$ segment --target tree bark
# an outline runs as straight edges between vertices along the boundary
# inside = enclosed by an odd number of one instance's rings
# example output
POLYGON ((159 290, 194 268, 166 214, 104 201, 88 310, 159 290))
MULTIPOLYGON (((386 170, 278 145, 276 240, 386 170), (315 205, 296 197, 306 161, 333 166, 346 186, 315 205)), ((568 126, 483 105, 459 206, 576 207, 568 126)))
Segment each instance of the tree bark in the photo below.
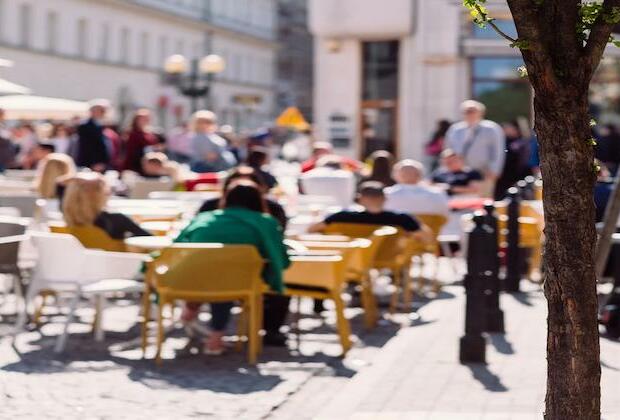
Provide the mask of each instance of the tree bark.
POLYGON ((544 187, 543 192, 546 243, 544 249, 545 279, 544 290, 548 303, 547 372, 546 419, 600 419, 600 354, 597 315, 598 308, 594 259, 596 239, 593 189, 596 177, 593 162, 593 150, 588 141, 591 137, 590 118, 588 111, 588 91, 581 86, 566 84, 561 90, 538 92, 534 102, 537 134, 540 142, 541 169, 544 187))

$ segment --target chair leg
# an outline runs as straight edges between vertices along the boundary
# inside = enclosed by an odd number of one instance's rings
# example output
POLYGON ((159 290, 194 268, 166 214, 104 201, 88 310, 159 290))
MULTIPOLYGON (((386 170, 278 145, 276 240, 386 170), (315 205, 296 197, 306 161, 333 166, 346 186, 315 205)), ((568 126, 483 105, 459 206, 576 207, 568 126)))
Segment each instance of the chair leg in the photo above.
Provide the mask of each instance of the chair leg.
POLYGON ((68 333, 69 327, 73 320, 77 307, 80 297, 80 292, 81 291, 77 290, 74 296, 71 300, 70 305, 69 312, 66 318, 62 334, 57 338, 54 350, 55 353, 62 353, 66 346, 66 342, 68 338, 68 333))
POLYGON ((372 285, 372 281, 369 274, 361 280, 361 287, 362 285, 361 296, 362 304, 364 311, 364 327, 367 329, 371 329, 375 327, 377 322, 378 316, 378 310, 376 300, 374 296, 372 285))
POLYGON ((158 307, 157 333, 156 351, 155 360, 157 365, 161 366, 162 363, 161 354, 164 338, 164 334, 163 321, 164 315, 163 315, 165 303, 160 295, 160 301, 158 307))
POLYGON ((263 300, 264 298, 262 294, 259 294, 257 298, 257 329, 256 333, 257 343, 257 356, 262 353, 263 349, 263 337, 261 333, 263 328, 264 320, 264 304, 263 300))
POLYGON ((337 326, 343 352, 344 357, 351 347, 350 335, 351 335, 350 325, 345 315, 344 308, 344 303, 341 297, 338 292, 334 292, 331 297, 335 304, 336 313, 337 317, 337 326))
POLYGON ((105 297, 102 295, 96 295, 95 298, 95 319, 93 325, 94 338, 96 342, 103 342, 105 337, 104 336, 104 332, 102 326, 103 311, 105 306, 105 297))
POLYGON ((394 314, 398 307, 400 295, 403 292, 402 283, 398 270, 393 270, 392 273, 393 277, 393 281, 394 291, 391 297, 389 310, 390 314, 394 314))
POLYGON ((406 311, 410 311, 414 293, 413 280, 411 276, 411 266, 409 266, 404 269, 403 280, 403 299, 404 307, 406 311))
POLYGON ((248 363, 253 365, 257 362, 259 331, 260 327, 258 323, 259 319, 258 308, 259 310, 258 299, 263 297, 258 298, 254 296, 250 298, 249 307, 249 314, 248 337, 248 363))
POLYGON ((146 284, 142 299, 143 307, 143 318, 141 334, 141 349, 144 358, 145 356, 146 349, 148 337, 148 324, 150 320, 151 303, 150 300, 150 288, 146 284))

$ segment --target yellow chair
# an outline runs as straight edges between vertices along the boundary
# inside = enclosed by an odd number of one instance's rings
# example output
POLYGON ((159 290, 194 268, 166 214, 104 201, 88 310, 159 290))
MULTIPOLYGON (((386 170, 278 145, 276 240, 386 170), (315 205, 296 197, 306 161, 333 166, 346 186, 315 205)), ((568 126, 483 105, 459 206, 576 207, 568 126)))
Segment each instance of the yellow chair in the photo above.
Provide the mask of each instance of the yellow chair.
POLYGON ((64 233, 73 235, 81 242, 84 247, 94 249, 99 249, 112 252, 126 252, 127 250, 123 241, 114 239, 107 234, 104 230, 94 225, 76 226, 69 226, 62 224, 50 224, 49 227, 51 232, 56 233, 64 233))
MULTIPOLYGON (((387 269, 391 271, 394 285, 396 288, 391 300, 390 307, 390 313, 394 312, 398 302, 398 298, 403 282, 409 282, 409 270, 412 256, 407 246, 407 240, 403 230, 393 227, 367 224, 347 223, 335 223, 327 225, 325 232, 328 234, 340 234, 355 237, 364 237, 369 238, 373 236, 377 238, 376 234, 379 233, 383 238, 380 244, 374 249, 371 268, 380 269, 387 269)), ((372 296, 374 300, 374 293, 372 296)))
MULTIPOLYGON (((424 265, 423 254, 431 254, 438 258, 441 254, 441 247, 438 238, 443 227, 448 221, 446 216, 439 214, 416 214, 415 218, 430 229, 432 234, 432 239, 430 243, 423 243, 414 239, 409 239, 408 244, 409 248, 407 252, 413 256, 419 257, 420 265, 420 273, 422 273, 424 265)), ((412 297, 413 291, 411 282, 407 282, 404 287, 403 298, 405 307, 409 307, 412 297)), ((431 280, 434 286, 434 291, 438 292, 440 288, 440 284, 437 280, 437 273, 438 261, 436 259, 435 274, 431 280)), ((425 279, 421 274, 419 288, 421 289, 424 287, 425 279)))
POLYGON ((378 310, 373 291, 372 284, 369 272, 372 267, 375 253, 383 238, 380 230, 373 244, 372 235, 370 239, 356 239, 344 242, 338 242, 329 240, 325 241, 316 240, 321 238, 316 236, 314 241, 300 241, 300 243, 312 251, 323 251, 328 250, 341 252, 347 262, 347 281, 361 285, 361 292, 362 306, 364 310, 364 322, 366 328, 371 328, 376 325, 378 318, 378 310))
POLYGON ((284 272, 284 279, 286 287, 285 294, 289 296, 306 297, 317 299, 331 299, 335 303, 337 320, 337 328, 344 356, 352 346, 350 338, 351 332, 350 325, 344 313, 344 303, 341 296, 342 290, 346 281, 346 273, 347 263, 345 255, 333 255, 331 256, 291 256, 291 266, 284 272))
POLYGON ((246 333, 248 340, 248 360, 250 364, 255 364, 261 347, 259 332, 262 325, 262 301, 266 286, 261 276, 264 261, 254 246, 246 245, 228 245, 209 243, 192 244, 182 243, 163 249, 160 256, 148 264, 143 301, 145 317, 142 330, 142 349, 144 354, 146 348, 148 321, 150 310, 150 292, 155 291, 159 297, 159 311, 157 327, 156 363, 161 365, 161 350, 164 339, 163 324, 163 311, 166 305, 173 305, 175 300, 202 302, 240 301, 243 309, 240 326, 247 323, 246 333))

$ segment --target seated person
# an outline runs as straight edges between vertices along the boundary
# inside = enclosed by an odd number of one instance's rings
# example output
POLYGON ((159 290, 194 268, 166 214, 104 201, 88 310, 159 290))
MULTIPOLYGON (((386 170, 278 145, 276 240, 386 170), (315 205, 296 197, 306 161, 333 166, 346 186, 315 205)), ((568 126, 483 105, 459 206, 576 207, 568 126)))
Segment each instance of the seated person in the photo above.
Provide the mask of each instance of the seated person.
MULTIPOLYGON (((330 142, 318 141, 313 143, 312 148, 312 156, 301 164, 301 169, 302 173, 315 169, 319 160, 323 157, 333 154, 333 147, 330 142)), ((342 160, 344 168, 351 171, 357 172, 363 167, 362 163, 351 158, 343 157, 342 160)))
POLYGON ((158 152, 147 152, 141 160, 141 175, 147 178, 169 177, 174 180, 177 181, 179 169, 176 162, 170 161, 164 153, 158 152))
POLYGON ((481 184, 483 177, 481 173, 473 169, 466 167, 463 158, 450 149, 446 149, 441 154, 441 167, 432 173, 431 178, 432 182, 436 184, 444 184, 446 190, 449 195, 467 194, 479 195, 481 191, 481 184))
POLYGON ((127 216, 119 213, 109 213, 104 210, 106 206, 109 194, 109 189, 102 175, 93 172, 91 173, 80 173, 67 181, 62 206, 64 220, 69 227, 94 225, 107 232, 110 237, 117 240, 122 240, 130 236, 150 236, 150 234, 141 228, 127 216))
POLYGON ((437 214, 448 216, 449 212, 449 208, 448 197, 446 193, 438 189, 428 186, 423 183, 424 171, 423 165, 419 162, 413 160, 407 159, 396 164, 394 168, 394 178, 397 183, 393 186, 385 189, 386 201, 385 208, 390 211, 399 212, 416 215, 437 214))
MULTIPOLYGON (((259 186, 262 194, 265 195, 268 189, 259 173, 257 173, 255 169, 247 166, 240 166, 228 175, 223 187, 223 191, 226 191, 232 182, 241 179, 251 180, 259 186)), ((281 205, 276 201, 265 197, 268 213, 276 219, 280 224, 283 230, 286 230, 287 218, 285 211, 281 205)), ((216 198, 207 200, 203 203, 198 212, 203 212, 217 210, 220 206, 221 198, 216 198)))
POLYGON ((42 160, 37 171, 37 175, 35 181, 35 188, 41 198, 50 199, 59 198, 61 194, 61 187, 59 183, 64 177, 73 177, 76 172, 75 164, 72 158, 68 155, 60 153, 52 153, 42 160))
MULTIPOLYGON (((290 265, 281 227, 275 219, 266 213, 267 208, 260 187, 251 181, 240 179, 230 184, 221 205, 221 209, 197 215, 186 229, 180 233, 175 242, 203 243, 248 244, 256 246, 259 252, 268 261, 262 277, 274 292, 282 292, 284 288, 282 273, 290 265)), ((222 353, 224 349, 222 338, 230 317, 232 302, 211 303, 212 317, 211 327, 212 331, 206 343, 205 353, 216 355, 222 353)), ((285 306, 278 306, 277 311, 269 301, 270 296, 266 294, 264 312, 265 344, 273 344, 284 345, 285 340, 279 329, 285 319, 288 309, 288 299, 285 306)), ((187 304, 182 316, 183 322, 191 322, 196 319, 201 304, 191 302, 187 304)))
POLYGON ((384 207, 386 200, 383 189, 383 184, 375 181, 369 181, 360 185, 358 196, 358 203, 365 208, 363 211, 343 211, 330 215, 322 222, 314 225, 309 228, 309 232, 321 232, 325 230, 326 226, 332 223, 347 223, 366 224, 398 227, 409 233, 414 238, 426 242, 431 240, 432 234, 428 228, 420 223, 413 217, 407 214, 397 213, 385 210, 384 207))
POLYGON ((300 177, 301 188, 305 194, 311 195, 332 197, 335 205, 342 207, 347 207, 354 203, 356 184, 356 179, 354 173, 345 169, 344 162, 341 157, 334 155, 330 155, 320 158, 316 164, 316 168, 304 173, 300 177))
POLYGON ((247 165, 255 170, 263 179, 266 186, 270 189, 274 188, 278 183, 276 178, 270 173, 264 169, 268 162, 269 154, 269 149, 265 147, 255 146, 250 151, 247 160, 247 165))

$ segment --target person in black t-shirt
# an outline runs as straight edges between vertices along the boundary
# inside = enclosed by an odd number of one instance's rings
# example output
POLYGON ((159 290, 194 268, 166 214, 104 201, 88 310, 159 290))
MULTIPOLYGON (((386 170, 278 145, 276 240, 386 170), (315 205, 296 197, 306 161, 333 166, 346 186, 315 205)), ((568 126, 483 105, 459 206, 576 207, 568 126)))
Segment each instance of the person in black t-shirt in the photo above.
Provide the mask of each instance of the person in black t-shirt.
POLYGON ((416 238, 426 242, 430 239, 432 234, 429 229, 412 216, 406 214, 387 211, 384 210, 385 196, 383 191, 384 185, 378 182, 371 181, 360 184, 358 195, 358 201, 360 205, 364 207, 364 211, 343 211, 330 215, 322 222, 311 226, 309 232, 320 232, 324 230, 326 226, 332 223, 350 223, 378 225, 399 227, 416 238))
POLYGON ((481 173, 465 166, 463 158, 450 149, 445 149, 441 155, 441 166, 431 174, 431 181, 436 184, 442 184, 446 186, 447 193, 450 195, 467 194, 480 194, 480 187, 483 177, 481 173))

